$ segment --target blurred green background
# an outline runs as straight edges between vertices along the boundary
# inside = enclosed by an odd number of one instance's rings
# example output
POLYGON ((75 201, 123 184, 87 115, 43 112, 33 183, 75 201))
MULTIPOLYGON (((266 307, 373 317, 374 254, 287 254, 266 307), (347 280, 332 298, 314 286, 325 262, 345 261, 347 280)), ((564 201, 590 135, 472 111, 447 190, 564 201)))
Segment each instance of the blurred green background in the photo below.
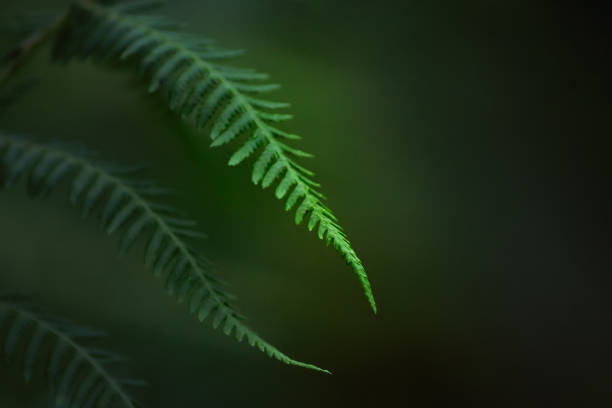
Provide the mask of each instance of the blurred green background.
MULTIPOLYGON (((225 165, 232 149, 210 150, 207 136, 178 121, 156 98, 147 96, 131 71, 118 71, 89 63, 49 64, 47 48, 31 61, 18 79, 37 78, 37 85, 2 116, 0 129, 56 140, 79 141, 106 158, 123 163, 150 163, 149 176, 182 191, 176 202, 199 220, 210 238, 200 245, 232 286, 252 327, 288 355, 333 370, 333 377, 286 366, 199 323, 170 298, 142 264, 139 248, 120 260, 116 254, 117 240, 101 233, 94 220, 82 221, 68 204, 65 187, 46 200, 28 200, 23 185, 0 193, 0 283, 2 291, 29 293, 40 304, 79 323, 106 329, 110 334, 104 345, 130 357, 129 371, 151 383, 138 395, 145 407, 220 406, 292 407, 333 406, 608 406, 611 394, 609 205, 604 204, 608 183, 610 97, 605 82, 609 44, 604 11, 580 6, 569 8, 525 1, 503 2, 478 1, 334 2, 319 0, 173 0, 159 12, 189 23, 188 30, 216 38, 222 45, 250 50, 235 64, 267 72, 284 87, 272 98, 291 102, 295 117, 286 128, 305 136, 299 147, 317 155, 309 162, 369 273, 379 308, 377 317, 371 314, 356 278, 337 256, 284 212, 282 203, 250 183, 251 162, 232 169, 225 165)), ((1 363, 0 368, 0 408, 48 406, 43 385, 23 386, 18 367, 1 363)), ((60 10, 68 1, 0 0, 3 21, 23 10, 60 10)))

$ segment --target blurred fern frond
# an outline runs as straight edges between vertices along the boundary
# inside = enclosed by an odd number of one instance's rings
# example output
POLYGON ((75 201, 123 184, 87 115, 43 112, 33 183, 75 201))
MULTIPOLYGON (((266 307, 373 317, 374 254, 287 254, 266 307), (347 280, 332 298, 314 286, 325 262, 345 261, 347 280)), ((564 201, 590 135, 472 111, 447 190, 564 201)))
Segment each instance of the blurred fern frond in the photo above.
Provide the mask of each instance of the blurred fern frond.
POLYGON ((166 195, 170 191, 150 183, 126 178, 134 169, 103 163, 82 152, 77 152, 64 146, 39 144, 17 136, 0 133, 0 187, 11 187, 22 176, 27 176, 28 191, 32 196, 47 195, 64 179, 71 179, 70 202, 79 207, 84 218, 99 206, 103 229, 109 234, 121 231, 120 253, 127 251, 139 237, 146 236, 148 240, 145 249, 145 262, 153 271, 156 276, 165 276, 165 286, 168 293, 189 305, 189 309, 201 322, 211 315, 213 328, 222 327, 223 332, 228 336, 233 333, 239 342, 246 338, 249 344, 257 347, 271 357, 287 364, 327 372, 313 365, 293 360, 265 341, 244 324, 244 317, 237 312, 232 304, 233 295, 227 292, 225 285, 214 275, 210 263, 189 244, 189 238, 201 238, 202 234, 194 228, 197 223, 184 217, 178 209, 156 201, 160 195, 166 195))
POLYGON ((56 405, 76 408, 97 406, 101 408, 112 407, 134 408, 138 406, 125 388, 131 386, 142 386, 147 384, 140 380, 128 378, 117 378, 108 371, 108 365, 122 360, 121 356, 109 351, 90 346, 89 342, 101 338, 105 333, 88 328, 75 325, 63 319, 52 316, 23 300, 13 297, 1 296, 0 301, 0 338, 3 345, 2 352, 9 361, 21 358, 25 382, 29 382, 32 378, 37 365, 44 361, 46 373, 55 392, 56 405))
POLYGON ((279 85, 259 82, 267 79, 268 75, 249 69, 245 69, 224 65, 222 61, 241 54, 242 50, 230 50, 217 47, 211 40, 191 36, 175 30, 175 25, 164 18, 147 15, 133 15, 151 2, 144 1, 128 2, 112 6, 103 6, 90 1, 81 0, 74 3, 56 42, 55 57, 65 60, 74 57, 86 58, 90 56, 103 61, 131 61, 138 65, 141 73, 149 78, 149 93, 160 91, 168 101, 170 108, 186 119, 191 117, 199 128, 209 127, 213 148, 232 142, 239 143, 227 164, 234 167, 250 157, 256 157, 251 177, 253 182, 267 189, 276 183, 275 196, 285 202, 285 210, 295 209, 294 223, 299 224, 306 220, 309 231, 315 230, 319 238, 335 248, 357 275, 372 309, 376 312, 376 305, 365 269, 334 214, 324 203, 325 198, 319 190, 320 185, 313 180, 314 173, 297 163, 296 159, 313 156, 288 144, 301 138, 278 128, 278 124, 292 118, 290 114, 274 112, 290 105, 265 99, 261 95, 277 89, 279 85))

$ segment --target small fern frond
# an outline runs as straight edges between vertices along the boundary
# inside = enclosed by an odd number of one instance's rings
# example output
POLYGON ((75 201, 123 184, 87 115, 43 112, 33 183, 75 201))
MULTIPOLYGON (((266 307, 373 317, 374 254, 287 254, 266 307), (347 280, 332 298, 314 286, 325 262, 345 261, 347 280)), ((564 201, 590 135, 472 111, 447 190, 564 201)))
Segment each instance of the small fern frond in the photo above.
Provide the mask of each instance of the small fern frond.
POLYGON ((23 364, 24 379, 27 383, 32 379, 36 365, 40 362, 45 362, 45 370, 55 392, 56 406, 85 407, 119 407, 134 408, 138 406, 125 388, 129 386, 147 385, 142 380, 114 378, 107 369, 108 365, 121 361, 121 357, 114 353, 88 346, 87 342, 98 339, 104 335, 102 332, 74 325, 63 319, 56 318, 21 300, 2 296, 0 300, 0 324, 3 347, 2 351, 8 361, 20 359, 23 364))
POLYGON ((227 292, 222 281, 214 275, 210 263, 189 244, 188 239, 203 237, 194 227, 196 223, 184 217, 181 212, 173 207, 157 202, 155 198, 168 192, 148 182, 129 181, 125 178, 130 169, 100 163, 83 154, 61 146, 51 146, 35 143, 18 136, 10 136, 0 132, 0 186, 10 187, 23 175, 27 176, 28 191, 34 196, 49 194, 62 179, 71 179, 70 200, 73 205, 80 207, 82 216, 87 217, 96 207, 100 208, 102 226, 109 235, 122 230, 119 252, 125 253, 139 237, 147 236, 148 240, 145 249, 145 264, 151 268, 155 276, 164 276, 166 292, 189 305, 189 310, 202 322, 210 315, 214 329, 220 327, 227 336, 233 333, 239 342, 246 338, 249 344, 258 348, 273 358, 287 364, 327 372, 313 365, 293 360, 265 341, 243 323, 244 317, 235 310, 232 304, 233 295, 227 292))
POLYGON ((278 89, 278 85, 253 82, 267 79, 267 75, 248 69, 242 69, 224 65, 220 61, 239 55, 243 51, 227 50, 214 46, 210 40, 196 38, 176 31, 168 31, 165 19, 160 25, 154 17, 126 15, 130 8, 129 3, 113 7, 104 7, 89 1, 79 1, 73 5, 66 24, 56 43, 56 56, 62 58, 95 56, 99 60, 131 60, 139 66, 140 74, 149 77, 149 92, 161 91, 167 99, 171 108, 184 118, 192 118, 199 128, 210 127, 211 146, 216 147, 240 140, 240 145, 229 160, 229 165, 236 166, 248 158, 257 156, 252 173, 252 181, 266 189, 276 183, 275 196, 284 201, 286 211, 296 209, 294 218, 296 225, 306 221, 307 228, 338 251, 358 276, 371 307, 376 313, 376 305, 365 269, 334 214, 322 201, 326 198, 318 191, 319 185, 312 179, 313 173, 296 162, 296 158, 312 157, 311 155, 288 145, 286 142, 300 138, 278 128, 277 123, 290 119, 292 115, 275 113, 269 111, 287 107, 287 104, 270 101, 258 95, 278 89))

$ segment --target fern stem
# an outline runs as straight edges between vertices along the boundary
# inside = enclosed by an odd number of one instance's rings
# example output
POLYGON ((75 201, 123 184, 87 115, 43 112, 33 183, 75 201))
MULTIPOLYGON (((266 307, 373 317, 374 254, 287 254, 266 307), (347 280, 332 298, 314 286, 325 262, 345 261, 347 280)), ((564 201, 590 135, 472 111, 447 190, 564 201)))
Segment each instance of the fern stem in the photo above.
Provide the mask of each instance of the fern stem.
POLYGON ((5 57, 8 61, 7 66, 0 75, 0 87, 3 87, 19 70, 25 63, 26 60, 32 55, 34 51, 51 38, 62 26, 68 18, 69 13, 65 12, 59 16, 49 24, 36 31, 9 52, 5 57))

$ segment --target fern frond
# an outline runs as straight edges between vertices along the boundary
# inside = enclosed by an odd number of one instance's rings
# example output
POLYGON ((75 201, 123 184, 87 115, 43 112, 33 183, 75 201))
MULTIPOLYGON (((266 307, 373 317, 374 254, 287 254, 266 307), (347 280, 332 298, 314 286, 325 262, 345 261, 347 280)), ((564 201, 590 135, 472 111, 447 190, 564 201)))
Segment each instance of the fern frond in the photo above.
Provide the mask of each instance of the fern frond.
POLYGON ((23 175, 27 176, 28 191, 34 196, 49 194, 62 179, 71 179, 70 200, 73 205, 80 207, 82 216, 87 217, 96 207, 100 208, 102 226, 109 235, 121 230, 120 252, 126 252, 139 237, 147 236, 148 240, 145 249, 145 263, 152 269, 155 276, 164 276, 166 291, 188 305, 190 310, 201 322, 211 315, 213 328, 221 327, 224 333, 229 336, 233 333, 239 342, 245 337, 249 344, 258 348, 273 358, 287 364, 327 372, 313 365, 300 362, 290 358, 271 345, 244 324, 244 317, 237 312, 232 304, 233 295, 227 292, 222 281, 215 276, 209 262, 191 247, 187 239, 202 236, 194 227, 195 222, 184 218, 179 210, 153 200, 163 191, 153 184, 127 180, 125 176, 128 169, 101 163, 81 153, 76 153, 66 147, 37 144, 18 136, 10 136, 0 132, 0 186, 10 187, 23 175))
POLYGON ((102 332, 74 325, 64 320, 51 316, 21 300, 0 297, 0 327, 2 327, 3 353, 7 359, 12 360, 21 357, 25 381, 29 382, 33 376, 37 363, 45 361, 45 370, 55 391, 56 406, 87 407, 119 407, 134 408, 138 405, 124 388, 128 386, 147 385, 141 380, 116 378, 109 373, 107 366, 122 359, 114 353, 88 346, 87 342, 104 336, 102 332))
POLYGON ((151 17, 134 16, 121 13, 130 7, 103 7, 89 1, 79 1, 73 5, 65 30, 56 43, 57 55, 67 58, 74 56, 85 58, 91 55, 103 60, 131 60, 140 66, 140 73, 149 77, 149 92, 163 91, 171 108, 185 118, 192 117, 199 128, 211 127, 212 148, 240 140, 240 145, 230 159, 229 164, 234 166, 253 156, 257 156, 251 180, 265 188, 279 182, 275 190, 276 198, 285 200, 286 211, 296 208, 294 220, 297 225, 305 221, 310 231, 316 230, 318 237, 335 248, 356 273, 372 308, 376 313, 376 306, 365 268, 331 210, 323 203, 324 197, 318 190, 319 184, 312 179, 314 173, 295 162, 296 157, 311 157, 311 155, 287 145, 286 141, 300 138, 277 128, 276 123, 290 119, 291 115, 268 112, 275 109, 284 108, 287 104, 270 101, 257 95, 277 89, 279 85, 252 83, 268 76, 251 70, 222 65, 218 61, 236 56, 242 52, 220 49, 208 42, 179 32, 165 30, 153 22, 151 17))

